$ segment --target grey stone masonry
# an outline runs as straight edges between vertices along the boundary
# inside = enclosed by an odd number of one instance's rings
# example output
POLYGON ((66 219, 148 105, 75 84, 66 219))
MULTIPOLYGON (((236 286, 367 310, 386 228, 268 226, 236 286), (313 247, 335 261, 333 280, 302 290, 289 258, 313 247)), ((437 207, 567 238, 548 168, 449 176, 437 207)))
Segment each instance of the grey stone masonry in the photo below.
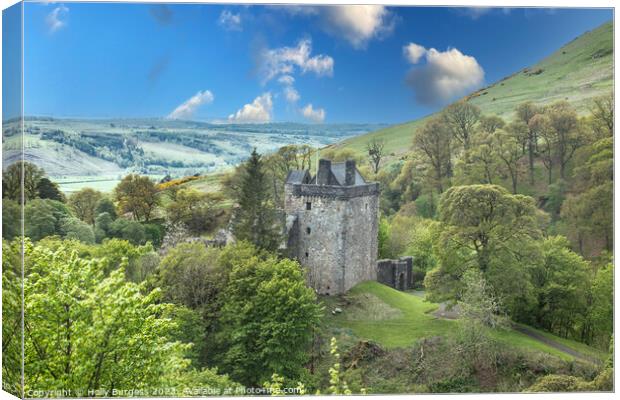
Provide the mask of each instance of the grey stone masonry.
POLYGON ((303 266, 307 267, 309 284, 320 294, 332 295, 344 293, 359 282, 377 279, 377 263, 379 196, 379 187, 377 183, 367 183, 356 168, 354 160, 343 163, 333 164, 328 160, 320 160, 316 177, 311 177, 307 171, 291 171, 285 185, 285 206, 287 233, 286 250, 289 257, 297 259, 303 266))
POLYGON ((397 260, 384 259, 377 262, 377 281, 384 284, 399 290, 408 290, 413 288, 412 257, 404 257, 397 260))

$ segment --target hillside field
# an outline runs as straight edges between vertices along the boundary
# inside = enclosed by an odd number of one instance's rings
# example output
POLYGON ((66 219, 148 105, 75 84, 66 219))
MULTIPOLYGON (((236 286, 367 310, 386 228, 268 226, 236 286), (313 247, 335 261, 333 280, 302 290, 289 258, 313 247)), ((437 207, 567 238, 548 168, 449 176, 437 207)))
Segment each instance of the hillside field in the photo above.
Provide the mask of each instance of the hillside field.
MULTIPOLYGON (((579 112, 586 114, 591 98, 610 93, 613 89, 613 24, 609 22, 578 37, 535 65, 517 72, 487 87, 481 89, 465 97, 469 101, 479 107, 483 114, 495 114, 507 120, 511 120, 516 106, 525 101, 530 101, 540 104, 547 104, 560 100, 566 100, 576 107, 579 112)), ((428 117, 392 126, 364 135, 354 137, 329 147, 340 149, 351 149, 360 154, 364 154, 366 145, 371 139, 383 140, 388 160, 395 160, 410 150, 413 134, 426 121, 428 117)))

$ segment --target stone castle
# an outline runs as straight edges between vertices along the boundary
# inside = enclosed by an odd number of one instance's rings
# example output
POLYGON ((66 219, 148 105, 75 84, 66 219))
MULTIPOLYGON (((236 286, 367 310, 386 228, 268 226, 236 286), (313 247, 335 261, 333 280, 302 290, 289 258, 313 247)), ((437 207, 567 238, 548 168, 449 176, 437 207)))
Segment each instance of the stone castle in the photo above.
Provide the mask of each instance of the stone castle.
POLYGON ((328 160, 320 159, 317 174, 313 178, 307 170, 290 171, 285 184, 286 244, 287 255, 298 260, 302 265, 308 268, 309 284, 320 294, 327 295, 342 294, 361 281, 377 280, 379 271, 380 281, 401 290, 411 288, 411 263, 409 259, 409 274, 401 275, 405 261, 381 260, 381 265, 377 265, 378 241, 379 183, 365 181, 357 169, 354 161, 349 160, 343 163, 332 163, 328 160))

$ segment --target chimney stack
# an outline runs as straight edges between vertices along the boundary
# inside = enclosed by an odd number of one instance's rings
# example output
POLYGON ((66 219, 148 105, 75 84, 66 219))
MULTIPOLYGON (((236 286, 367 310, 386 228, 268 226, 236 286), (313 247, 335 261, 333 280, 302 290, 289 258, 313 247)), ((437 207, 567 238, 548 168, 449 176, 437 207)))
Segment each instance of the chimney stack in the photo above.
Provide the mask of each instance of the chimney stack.
POLYGON ((316 183, 319 185, 329 185, 329 179, 331 171, 331 160, 321 159, 320 158, 319 163, 318 170, 316 178, 316 183))
POLYGON ((355 160, 346 160, 345 165, 345 185, 347 186, 351 186, 355 185, 356 173, 356 165, 355 160))

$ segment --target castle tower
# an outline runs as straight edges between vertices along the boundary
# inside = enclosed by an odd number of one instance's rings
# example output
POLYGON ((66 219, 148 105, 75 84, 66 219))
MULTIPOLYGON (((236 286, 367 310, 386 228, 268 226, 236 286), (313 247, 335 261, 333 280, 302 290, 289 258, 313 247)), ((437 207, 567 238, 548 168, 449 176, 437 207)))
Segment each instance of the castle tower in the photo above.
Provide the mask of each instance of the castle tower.
POLYGON ((287 232, 288 232, 287 245, 288 256, 296 259, 309 270, 309 284, 316 289, 318 293, 330 295, 343 293, 361 281, 376 280, 377 276, 378 224, 379 188, 378 183, 367 183, 356 168, 354 160, 333 164, 328 160, 321 159, 319 163, 317 175, 313 178, 308 171, 290 171, 285 186, 285 205, 287 232))

